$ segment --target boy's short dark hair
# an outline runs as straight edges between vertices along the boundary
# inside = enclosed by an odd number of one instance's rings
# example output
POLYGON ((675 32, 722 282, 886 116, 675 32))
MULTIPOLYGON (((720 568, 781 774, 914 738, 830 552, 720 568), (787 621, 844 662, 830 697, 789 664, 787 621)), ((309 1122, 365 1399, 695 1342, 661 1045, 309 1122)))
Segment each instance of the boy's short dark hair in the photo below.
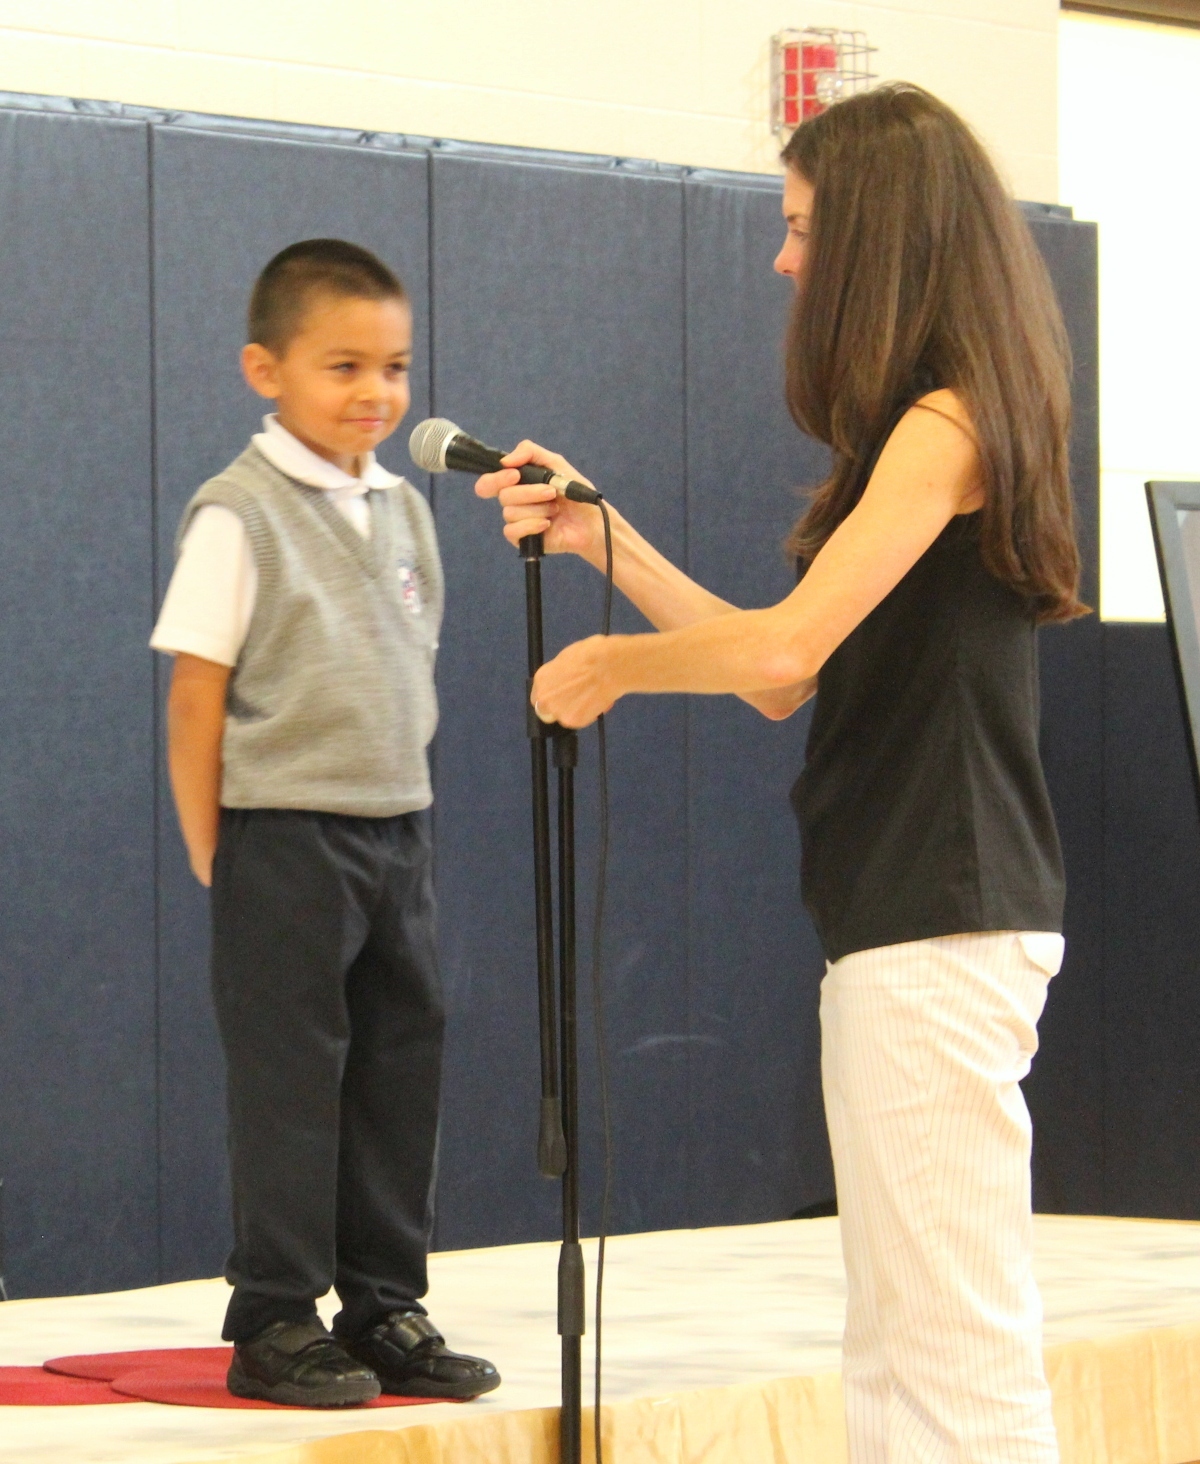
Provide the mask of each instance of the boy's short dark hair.
POLYGON ((407 294, 401 281, 387 265, 363 247, 343 240, 318 238, 298 242, 282 250, 266 265, 253 286, 248 313, 247 340, 282 356, 301 327, 310 297, 318 291, 346 298, 407 300, 407 294))

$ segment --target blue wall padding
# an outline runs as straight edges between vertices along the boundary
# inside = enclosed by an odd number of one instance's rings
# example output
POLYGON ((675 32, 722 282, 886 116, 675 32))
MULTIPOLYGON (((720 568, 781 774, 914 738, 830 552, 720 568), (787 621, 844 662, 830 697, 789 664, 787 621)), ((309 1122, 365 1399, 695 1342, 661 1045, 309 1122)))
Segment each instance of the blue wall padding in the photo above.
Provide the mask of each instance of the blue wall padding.
POLYGON ((5 389, 0 431, 5 527, 0 539, 0 748, 0 900, 0 1173, 5 1177, 9 1272, 15 1294, 111 1289, 150 1282, 157 1274, 156 991, 154 892, 155 745, 151 665, 143 643, 152 608, 149 224, 146 125, 138 121, 91 121, 0 110, 0 351, 5 389))
MULTIPOLYGON (((145 642, 171 567, 174 529, 188 495, 241 448, 264 409, 240 382, 236 361, 249 282, 273 252, 297 238, 330 233, 366 243, 402 272, 417 321, 412 422, 432 410, 503 446, 526 434, 563 450, 662 551, 736 604, 767 605, 792 583, 779 543, 826 459, 791 426, 781 400, 780 346, 790 290, 770 269, 782 233, 779 184, 756 176, 13 97, 0 107, 0 243, 8 272, 0 306, 0 346, 14 395, 0 427, 10 527, 3 541, 4 925, 0 987, 0 1173, 7 1179, 10 1283, 17 1294, 92 1289, 216 1272, 227 1240, 222 1073, 208 1002, 206 901, 188 873, 157 748, 162 693, 145 642)), ((807 715, 774 725, 732 700, 631 697, 610 719, 613 837, 605 982, 617 1152, 613 1223, 621 1230, 775 1219, 830 1198, 832 1179, 820 1101, 816 999, 823 961, 798 899, 798 848, 785 794, 801 763, 807 715)), ((1197 822, 1163 630, 1086 622, 1043 636, 1044 752, 1069 867, 1068 964, 1053 985, 1029 1096, 1037 1128, 1035 1191, 1044 1208, 1200 1215, 1200 1175, 1185 1159, 1200 1127, 1194 1081, 1197 822)), ((435 764, 435 839, 449 1023, 437 1241, 442 1247, 536 1239, 556 1233, 558 1192, 534 1172, 537 1074, 522 566, 464 477, 431 485, 449 582, 435 764)), ((1097 536, 1095 230, 1033 209, 1032 224, 1064 304, 1076 357, 1075 475, 1089 596, 1095 597, 1097 536)), ((579 847, 585 1229, 597 1220, 599 1133, 587 978, 596 827, 595 733, 581 737, 579 847)), ((599 627, 601 580, 577 560, 544 565, 549 649, 599 627)), ((407 426, 382 453, 403 472, 407 426)), ((617 629, 637 629, 638 617, 619 602, 617 629)))
MULTIPOLYGON (((524 434, 560 449, 670 556, 684 554, 682 191, 678 177, 618 169, 562 168, 458 155, 435 155, 433 166, 434 399, 437 410, 485 439, 507 446, 524 434)), ((558 1191, 534 1177, 538 1073, 532 952, 529 758, 524 719, 525 626, 522 564, 500 537, 497 509, 474 499, 468 479, 450 476, 436 486, 438 525, 447 572, 447 617, 439 664, 443 720, 437 747, 436 853, 450 1025, 438 1241, 451 1246, 553 1233, 558 1191)), ((677 699, 631 699, 611 720, 613 836, 606 969, 608 1031, 619 1154, 613 1219, 624 1230, 685 1223, 689 1157, 685 758, 684 707, 677 699)), ((600 628, 600 577, 579 562, 547 562, 544 572, 548 648, 600 628)), ((587 975, 595 827, 594 732, 584 735, 579 797, 581 975, 587 975)), ((590 1023, 584 1025, 587 1173, 598 1173, 590 1023)), ((639 618, 622 605, 615 628, 636 628, 639 618)), ((594 1185, 588 1185, 589 1221, 594 1219, 594 1185)))
MULTIPOLYGON (((810 712, 773 724, 738 700, 702 698, 690 703, 688 742, 693 1049, 690 1127, 697 1145, 691 1201, 693 1224, 729 1223, 778 1217, 833 1196, 833 1186, 820 1094, 816 991, 825 966, 813 930, 798 902, 798 837, 786 794, 801 765, 810 712)), ((796 572, 783 553, 782 540, 802 506, 801 488, 818 482, 827 466, 826 452, 798 433, 785 410, 781 387, 782 341, 792 287, 771 269, 782 235, 780 186, 772 181, 699 174, 686 184, 688 529, 689 570, 700 582, 737 605, 764 606, 780 600, 794 585, 796 572)))
MULTIPOLYGON (((1061 838, 1068 878, 1064 928, 1068 943, 1062 972, 1051 984, 1039 1033, 1041 1054, 1025 1087, 1035 1127, 1034 1204, 1043 1211, 1110 1212, 1116 1203, 1103 1179, 1105 1083, 1103 1060, 1105 884, 1103 829, 1105 798, 1103 666, 1105 628, 1091 617, 1065 626, 1048 627, 1041 633, 1042 753, 1061 838)), ((1097 244, 1095 225, 1063 221, 1031 208, 1030 226, 1050 270, 1069 332, 1074 368, 1071 462, 1083 572, 1081 594, 1090 605, 1098 600, 1099 506, 1097 244)))
POLYGON ((1071 464, 1076 503, 1076 532, 1083 570, 1080 593, 1087 605, 1099 606, 1099 354, 1097 276, 1098 268, 1097 225, 1064 219, 1044 209, 1026 205, 1025 210, 1035 241, 1048 267, 1068 331, 1073 362, 1073 426, 1071 444, 1071 464))
POLYGON ((1105 1198, 1112 1213, 1200 1219, 1200 1084, 1197 1080, 1197 1054, 1200 1046, 1200 837, 1193 782, 1165 628, 1155 625, 1105 626, 1103 728, 1106 795, 1104 802, 1104 980, 1101 1007, 1105 1198))
MULTIPOLYGON (((414 416, 426 414, 428 401, 428 159, 424 153, 394 153, 277 138, 162 126, 153 129, 153 179, 157 570, 159 599, 169 578, 179 514, 196 488, 240 452, 271 406, 247 390, 238 368, 249 285, 275 252, 302 237, 348 237, 375 251, 399 272, 413 298, 416 363, 412 375, 414 416)), ((164 1280, 213 1272, 229 1243, 221 1062, 208 992, 207 900, 188 869, 165 781, 160 789, 160 921, 162 1260, 164 1280)), ((400 435, 380 455, 397 472, 408 463, 400 435)), ((158 663, 164 691, 168 667, 158 663)))
POLYGON ((1108 627, 1092 619, 1041 631, 1042 757, 1056 815, 1068 877, 1064 928, 1067 944, 1063 969, 1050 985, 1045 1012, 1039 1026, 1040 1051, 1024 1089, 1034 1122, 1034 1198, 1039 1211, 1107 1214, 1114 1209, 1104 1178, 1105 1126, 1104 1010, 1105 948, 1105 880, 1103 836, 1106 792, 1103 747, 1103 661, 1108 627))

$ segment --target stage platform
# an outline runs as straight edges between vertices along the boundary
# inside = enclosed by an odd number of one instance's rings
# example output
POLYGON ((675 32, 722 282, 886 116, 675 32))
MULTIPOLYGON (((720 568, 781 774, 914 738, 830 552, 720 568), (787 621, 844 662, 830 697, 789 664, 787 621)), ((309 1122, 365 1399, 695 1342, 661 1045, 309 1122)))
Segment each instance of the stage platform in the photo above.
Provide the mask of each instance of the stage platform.
MULTIPOLYGON (((618 1237, 610 1242, 605 1314, 605 1458, 612 1464, 842 1464, 846 1456, 837 1363, 845 1290, 835 1219, 618 1237)), ((254 1460, 258 1464, 557 1464, 558 1343, 554 1321, 557 1245, 536 1244, 431 1256, 430 1310, 454 1346, 493 1358, 505 1379, 499 1391, 470 1404, 327 1413, 316 1411, 225 1411, 142 1404, 0 1409, 0 1464, 198 1464, 202 1461, 254 1460)), ((1047 1356, 1064 1464, 1189 1464, 1200 1459, 1200 1224, 1049 1216, 1036 1220, 1037 1268, 1045 1299, 1047 1356)), ((216 1344, 227 1291, 222 1281, 200 1281, 130 1292, 0 1304, 0 1365, 32 1364, 61 1354, 216 1344)), ((594 1277, 594 1246, 588 1246, 589 1278, 594 1277)))

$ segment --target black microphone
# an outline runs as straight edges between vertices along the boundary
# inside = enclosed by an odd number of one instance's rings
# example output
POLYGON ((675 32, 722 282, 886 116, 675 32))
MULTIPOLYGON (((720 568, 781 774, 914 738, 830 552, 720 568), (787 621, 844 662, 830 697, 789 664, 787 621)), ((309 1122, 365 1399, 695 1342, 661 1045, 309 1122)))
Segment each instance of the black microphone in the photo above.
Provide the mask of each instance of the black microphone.
MULTIPOLYGON (((409 437, 409 452, 414 464, 425 471, 438 473, 450 470, 476 474, 490 473, 504 468, 502 452, 471 437, 449 419, 431 418, 418 423, 409 437)), ((520 482, 549 484, 561 495, 575 501, 593 504, 601 503, 602 495, 591 487, 541 466, 527 464, 519 468, 520 482)))

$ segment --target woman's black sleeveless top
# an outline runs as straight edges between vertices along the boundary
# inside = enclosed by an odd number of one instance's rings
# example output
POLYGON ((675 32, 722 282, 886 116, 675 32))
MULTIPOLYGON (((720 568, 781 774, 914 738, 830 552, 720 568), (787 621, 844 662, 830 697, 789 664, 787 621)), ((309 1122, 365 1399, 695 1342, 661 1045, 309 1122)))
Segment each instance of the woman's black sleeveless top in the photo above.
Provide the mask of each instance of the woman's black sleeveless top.
MULTIPOLYGON (((1004 930, 1061 931, 1065 886, 1061 851, 1038 751, 1039 693, 1035 624, 1026 602, 985 570, 979 548, 979 513, 957 516, 898 585, 829 657, 821 668, 804 769, 790 795, 802 833, 802 894, 830 962, 859 950, 945 935, 1004 930)), ((909 397, 860 474, 860 494, 892 429, 913 398, 909 397)))

